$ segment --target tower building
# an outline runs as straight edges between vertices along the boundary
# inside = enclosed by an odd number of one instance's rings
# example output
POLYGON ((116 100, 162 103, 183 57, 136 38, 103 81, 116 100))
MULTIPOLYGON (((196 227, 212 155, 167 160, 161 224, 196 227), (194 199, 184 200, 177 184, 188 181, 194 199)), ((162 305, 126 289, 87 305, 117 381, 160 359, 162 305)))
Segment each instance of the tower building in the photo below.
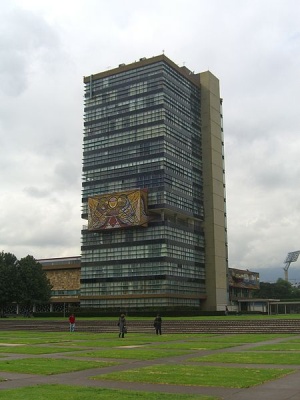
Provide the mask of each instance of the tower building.
POLYGON ((163 54, 149 59, 143 58, 131 64, 121 64, 117 68, 84 77, 85 94, 84 115, 82 206, 82 217, 89 222, 82 229, 81 285, 81 307, 110 308, 126 310, 134 309, 191 308, 209 311, 223 309, 227 301, 227 250, 222 109, 218 79, 209 71, 196 74, 185 67, 180 67, 163 54))

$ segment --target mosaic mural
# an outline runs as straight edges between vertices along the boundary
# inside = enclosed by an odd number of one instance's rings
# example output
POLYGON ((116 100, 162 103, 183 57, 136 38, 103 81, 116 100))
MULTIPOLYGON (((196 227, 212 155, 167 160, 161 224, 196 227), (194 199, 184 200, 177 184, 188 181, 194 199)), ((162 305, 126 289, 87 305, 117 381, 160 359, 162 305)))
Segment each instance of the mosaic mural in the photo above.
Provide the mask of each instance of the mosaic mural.
POLYGON ((147 226, 148 218, 146 213, 148 205, 147 198, 147 190, 143 189, 138 189, 136 190, 126 191, 115 193, 94 196, 88 199, 88 229, 93 230, 100 230, 122 228, 133 226, 147 226))

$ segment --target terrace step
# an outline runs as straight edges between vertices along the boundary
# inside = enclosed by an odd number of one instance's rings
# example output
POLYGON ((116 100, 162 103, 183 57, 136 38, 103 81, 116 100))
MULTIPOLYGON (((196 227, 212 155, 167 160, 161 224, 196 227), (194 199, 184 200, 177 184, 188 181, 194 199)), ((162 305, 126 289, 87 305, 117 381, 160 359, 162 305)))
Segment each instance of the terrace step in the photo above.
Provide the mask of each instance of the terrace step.
MULTIPOLYGON (((281 320, 277 319, 255 320, 238 320, 238 316, 236 320, 188 320, 171 320, 163 319, 163 333, 208 333, 217 334, 240 333, 277 333, 300 334, 300 319, 287 319, 281 320)), ((0 330, 28 330, 54 332, 68 331, 69 327, 68 321, 53 321, 30 318, 27 320, 20 320, 16 319, 10 320, 0 320, 0 330)), ((105 320, 86 320, 77 318, 76 325, 76 331, 83 332, 111 333, 118 332, 117 321, 105 320)), ((145 320, 131 320, 127 318, 128 331, 134 333, 154 333, 153 321, 145 320)))

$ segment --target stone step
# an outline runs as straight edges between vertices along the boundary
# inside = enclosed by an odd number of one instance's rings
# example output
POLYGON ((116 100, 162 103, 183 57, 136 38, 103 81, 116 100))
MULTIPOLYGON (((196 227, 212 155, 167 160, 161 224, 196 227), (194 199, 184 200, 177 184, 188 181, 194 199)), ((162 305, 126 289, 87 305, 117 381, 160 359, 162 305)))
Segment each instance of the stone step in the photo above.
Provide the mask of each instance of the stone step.
MULTIPOLYGON (((175 321, 164 319, 162 327, 164 333, 206 333, 217 334, 240 333, 289 333, 300 334, 300 320, 294 319, 279 320, 275 319, 259 320, 219 320, 175 321)), ((31 318, 27 320, 20 320, 16 319, 10 320, 0 320, 0 329, 5 330, 20 330, 55 331, 60 332, 69 330, 69 325, 68 321, 45 321, 38 319, 31 318)), ((118 331, 117 321, 95 320, 85 320, 77 319, 76 324, 76 331, 85 332, 113 333, 118 331)), ((128 319, 128 332, 137 333, 154 333, 153 322, 148 320, 143 321, 141 320, 137 321, 128 319)))

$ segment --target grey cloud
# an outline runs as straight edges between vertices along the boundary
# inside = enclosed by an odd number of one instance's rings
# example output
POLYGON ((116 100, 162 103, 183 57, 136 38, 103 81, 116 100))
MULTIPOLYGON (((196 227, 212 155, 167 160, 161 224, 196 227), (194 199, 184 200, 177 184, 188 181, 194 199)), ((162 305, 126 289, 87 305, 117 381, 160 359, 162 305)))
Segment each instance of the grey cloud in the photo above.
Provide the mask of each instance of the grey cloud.
POLYGON ((70 188, 74 187, 75 188, 80 188, 81 167, 78 162, 74 162, 70 161, 62 161, 58 163, 55 167, 54 171, 55 175, 55 182, 57 187, 70 192, 70 188))
MULTIPOLYGON (((300 45, 299 24, 300 2, 291 0, 284 2, 269 0, 231 0, 227 2, 195 0, 180 1, 154 0, 151 4, 134 0, 129 8, 127 3, 117 0, 115 6, 94 0, 78 1, 72 5, 45 1, 30 5, 24 10, 22 0, 14 0, 15 8, 6 6, 7 2, 1 2, 0 25, 0 72, 1 84, 0 137, 0 178, 4 195, 0 196, 0 248, 16 253, 19 257, 30 253, 39 258, 64 256, 80 253, 80 199, 83 90, 82 76, 133 61, 143 56, 149 57, 163 52, 176 63, 197 71, 209 70, 220 78, 221 92, 223 98, 226 182, 229 249, 229 266, 241 267, 262 272, 281 267, 287 251, 298 250, 300 233, 299 140, 300 45)), ((299 264, 292 271, 299 274, 299 264)))
POLYGON ((0 30, 0 75, 2 92, 7 95, 14 96, 20 95, 26 88, 28 84, 28 75, 34 72, 34 66, 41 60, 59 44, 57 35, 44 19, 32 12, 20 9, 12 9, 3 14, 0 20, 1 27, 0 30))
POLYGON ((37 187, 29 186, 31 187, 26 187, 22 190, 30 197, 31 197, 40 199, 49 197, 49 190, 45 189, 41 189, 37 187))

